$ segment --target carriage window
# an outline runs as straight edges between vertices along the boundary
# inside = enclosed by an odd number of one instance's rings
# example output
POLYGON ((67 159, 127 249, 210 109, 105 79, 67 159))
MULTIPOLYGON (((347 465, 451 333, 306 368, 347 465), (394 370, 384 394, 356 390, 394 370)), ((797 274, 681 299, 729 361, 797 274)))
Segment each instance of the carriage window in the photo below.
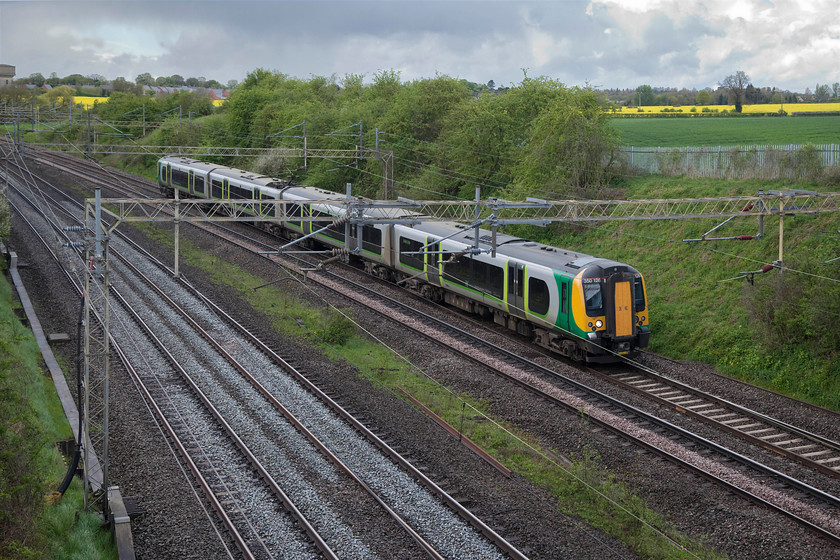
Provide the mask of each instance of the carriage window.
POLYGON ((595 315, 603 313, 602 284, 600 283, 591 283, 589 284, 584 284, 584 294, 586 310, 589 315, 595 315))
POLYGON ((313 217, 318 216, 320 221, 313 223, 313 230, 321 229, 325 226, 330 226, 325 230, 320 234, 340 242, 345 242, 344 224, 335 226, 333 221, 339 219, 339 216, 333 216, 325 212, 313 212, 313 217))
POLYGON ((401 237, 399 246, 400 254, 400 263, 406 266, 422 271, 424 266, 421 254, 405 254, 408 253, 416 253, 423 247, 423 243, 405 237, 401 237))
MULTIPOLYGON (((295 217, 299 218, 303 216, 303 211, 301 205, 297 204, 293 204, 286 207, 288 213, 290 217, 295 217)), ((295 221, 289 220, 288 224, 295 227, 300 228, 302 227, 300 221, 295 221)))
POLYGON ((547 283, 542 280, 535 278, 529 278, 528 285, 528 307, 530 312, 541 315, 545 315, 549 311, 550 295, 547 283))
POLYGON ((204 178, 201 176, 196 176, 194 182, 194 192, 197 194, 204 194, 204 178))
POLYGON ((222 183, 219 179, 212 179, 211 184, 211 197, 219 199, 223 198, 223 194, 222 183))
POLYGON ((503 298, 504 292, 504 275, 503 268, 475 260, 472 272, 471 282, 483 292, 497 298, 503 298))
POLYGON ((173 185, 183 189, 187 189, 188 183, 188 174, 180 169, 172 169, 171 175, 172 177, 172 183, 173 185))
POLYGON ((363 226, 362 231, 362 248, 367 251, 380 255, 381 254, 382 238, 382 231, 373 226, 367 225, 369 226, 363 226))

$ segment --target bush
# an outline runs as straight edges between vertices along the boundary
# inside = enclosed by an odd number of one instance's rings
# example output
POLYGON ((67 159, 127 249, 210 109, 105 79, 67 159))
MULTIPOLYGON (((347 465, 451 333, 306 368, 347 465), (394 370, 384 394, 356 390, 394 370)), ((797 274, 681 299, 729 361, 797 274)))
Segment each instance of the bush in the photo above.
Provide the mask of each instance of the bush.
POLYGON ((840 187, 840 165, 835 164, 824 168, 820 184, 825 186, 832 187, 840 187))
POLYGON ((324 313, 324 328, 317 333, 320 338, 326 343, 330 345, 339 346, 346 344, 356 333, 356 325, 349 316, 349 309, 342 312, 333 311, 324 313))
POLYGON ((837 319, 838 303, 840 299, 840 286, 824 279, 834 277, 828 266, 816 256, 787 263, 793 270, 809 270, 812 274, 781 273, 771 271, 768 277, 757 278, 754 286, 746 286, 744 296, 744 302, 756 327, 760 343, 770 350, 783 350, 797 346, 805 348, 815 357, 822 357, 829 360, 837 359, 838 347, 836 341, 840 339, 840 323, 837 319))
POLYGON ((812 144, 808 144, 794 154, 794 177, 804 179, 809 182, 816 182, 824 175, 817 148, 812 144))

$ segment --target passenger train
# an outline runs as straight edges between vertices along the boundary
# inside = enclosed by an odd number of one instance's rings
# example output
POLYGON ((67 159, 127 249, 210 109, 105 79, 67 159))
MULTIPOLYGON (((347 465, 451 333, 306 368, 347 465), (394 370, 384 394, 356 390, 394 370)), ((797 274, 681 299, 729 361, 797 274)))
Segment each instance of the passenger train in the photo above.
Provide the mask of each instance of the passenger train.
MULTIPOLYGON (((297 238, 320 229, 332 221, 334 225, 310 238, 321 245, 347 251, 351 261, 377 277, 401 283, 428 298, 482 316, 527 337, 544 347, 578 361, 605 363, 615 361, 648 345, 650 333, 645 280, 637 270, 626 264, 497 233, 495 255, 491 254, 491 232, 479 229, 478 248, 485 250, 475 255, 475 229, 455 222, 422 221, 412 224, 366 224, 361 230, 341 224, 344 208, 329 204, 328 199, 342 198, 340 194, 224 166, 177 156, 166 156, 158 161, 158 181, 162 195, 172 197, 176 188, 182 196, 216 199, 281 200, 307 202, 292 205, 291 220, 255 222, 273 234, 297 238), (325 221, 294 221, 294 217, 320 217, 325 221)), ((265 205, 258 211, 268 218, 280 205, 265 205)), ((365 210, 368 218, 384 217, 381 209, 365 210)))

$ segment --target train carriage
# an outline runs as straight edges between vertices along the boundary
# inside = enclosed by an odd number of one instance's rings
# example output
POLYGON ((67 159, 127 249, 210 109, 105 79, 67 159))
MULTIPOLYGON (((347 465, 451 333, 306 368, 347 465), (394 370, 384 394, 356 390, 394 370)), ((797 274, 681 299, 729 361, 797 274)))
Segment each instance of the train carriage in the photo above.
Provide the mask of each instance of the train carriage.
POLYGON ((649 338, 649 325, 643 277, 635 269, 622 263, 568 251, 497 232, 495 258, 489 254, 492 237, 489 231, 479 230, 478 248, 486 252, 471 255, 469 250, 475 246, 475 230, 458 224, 428 222, 412 227, 397 225, 393 227, 393 245, 401 250, 392 267, 402 274, 403 281, 428 297, 489 318, 498 324, 534 339, 537 343, 574 359, 593 361, 614 361, 616 357, 647 346, 649 338))

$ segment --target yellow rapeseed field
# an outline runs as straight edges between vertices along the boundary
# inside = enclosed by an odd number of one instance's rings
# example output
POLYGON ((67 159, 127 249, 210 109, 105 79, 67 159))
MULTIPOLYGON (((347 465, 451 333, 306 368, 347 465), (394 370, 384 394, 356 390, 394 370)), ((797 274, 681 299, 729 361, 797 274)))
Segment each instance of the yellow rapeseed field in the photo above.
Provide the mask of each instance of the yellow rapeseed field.
MULTIPOLYGON (((765 104, 743 105, 742 112, 746 114, 753 113, 773 113, 783 109, 789 114, 795 112, 819 112, 840 111, 840 103, 788 103, 786 104, 765 104)), ((693 112, 700 113, 706 108, 711 112, 735 111, 734 105, 711 105, 703 106, 690 105, 686 106, 642 106, 641 111, 636 107, 621 107, 614 111, 618 114, 629 114, 675 112, 689 113, 693 112)))
MULTIPOLYGON (((742 110, 744 114, 755 113, 770 113, 777 112, 782 108, 789 114, 795 112, 823 112, 840 111, 840 102, 833 103, 801 103, 744 105, 742 110)), ((636 107, 617 107, 614 113, 621 114, 660 113, 664 112, 701 113, 705 108, 713 112, 734 111, 734 105, 709 105, 705 106, 691 105, 683 106, 642 106, 641 111, 636 107)), ((89 108, 98 103, 108 102, 109 97, 74 96, 74 104, 83 104, 85 108, 89 108)), ((222 100, 212 100, 214 106, 220 106, 225 102, 222 100)))
POLYGON ((81 103, 87 109, 93 107, 97 103, 102 103, 108 101, 108 97, 77 96, 73 96, 73 103, 77 105, 81 103))
MULTIPOLYGON (((75 105, 83 104, 86 109, 91 108, 94 104, 107 102, 109 98, 107 97, 78 96, 77 96, 74 96, 73 101, 75 105)), ((214 106, 220 106, 225 102, 222 100, 211 100, 214 106)))

